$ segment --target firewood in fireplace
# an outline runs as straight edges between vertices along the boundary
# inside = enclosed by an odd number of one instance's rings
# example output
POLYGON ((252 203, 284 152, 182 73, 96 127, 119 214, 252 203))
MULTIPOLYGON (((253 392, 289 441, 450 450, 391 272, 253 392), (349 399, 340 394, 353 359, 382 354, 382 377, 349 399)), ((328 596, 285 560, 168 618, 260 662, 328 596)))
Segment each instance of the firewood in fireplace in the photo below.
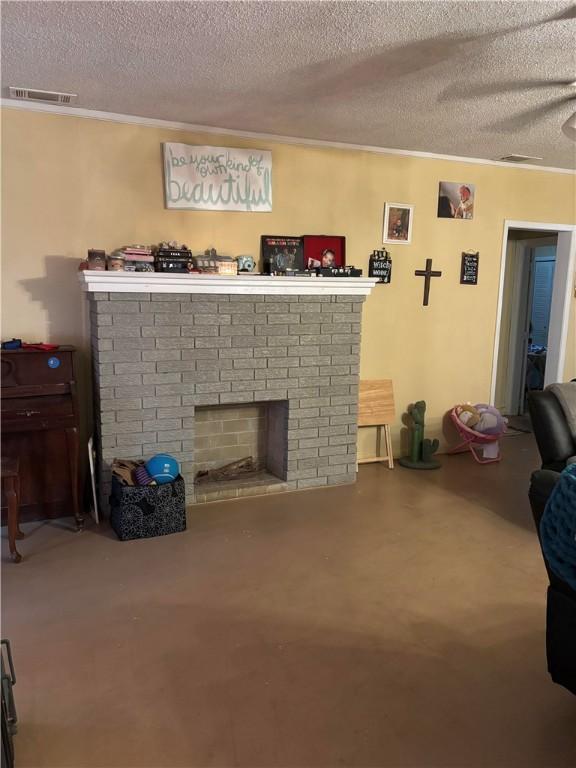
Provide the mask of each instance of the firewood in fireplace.
POLYGON ((244 475, 257 472, 259 468, 254 461, 253 457, 249 456, 214 469, 201 471, 196 474, 195 483, 215 482, 231 480, 244 475))

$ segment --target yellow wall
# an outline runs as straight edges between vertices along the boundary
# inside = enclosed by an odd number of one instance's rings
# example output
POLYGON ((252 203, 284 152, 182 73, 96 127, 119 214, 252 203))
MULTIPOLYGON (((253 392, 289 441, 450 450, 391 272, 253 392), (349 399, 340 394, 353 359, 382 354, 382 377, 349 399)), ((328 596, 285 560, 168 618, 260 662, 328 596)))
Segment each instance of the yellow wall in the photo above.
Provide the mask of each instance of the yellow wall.
MULTIPOLYGON (((195 252, 213 246, 226 255, 258 254, 260 234, 345 234, 348 262, 367 269, 369 253, 381 245, 384 201, 414 204, 413 244, 390 246, 394 272, 391 285, 377 287, 365 303, 361 371, 362 378, 393 378, 398 414, 394 432, 397 445, 401 423, 400 416, 407 404, 423 397, 428 403, 428 434, 441 436, 443 415, 455 402, 485 401, 489 398, 503 227, 504 219, 561 223, 574 223, 575 176, 459 162, 383 155, 360 151, 287 145, 263 140, 251 140, 5 109, 2 115, 3 319, 2 336, 73 343, 87 351, 85 305, 77 284, 76 269, 88 248, 111 249, 130 242, 154 243, 162 239, 184 240, 195 252), (164 141, 259 147, 273 151, 273 213, 180 212, 164 210, 160 143, 164 141), (443 220, 436 217, 438 182, 442 180, 476 184, 474 221, 443 220), (459 286, 461 250, 480 251, 479 286, 459 286), (422 307, 423 279, 413 276, 429 256, 444 275, 432 281, 430 306, 422 307)), ((576 376, 575 336, 571 331, 565 378, 576 376)), ((361 452, 371 452, 367 435, 361 438, 361 452)))

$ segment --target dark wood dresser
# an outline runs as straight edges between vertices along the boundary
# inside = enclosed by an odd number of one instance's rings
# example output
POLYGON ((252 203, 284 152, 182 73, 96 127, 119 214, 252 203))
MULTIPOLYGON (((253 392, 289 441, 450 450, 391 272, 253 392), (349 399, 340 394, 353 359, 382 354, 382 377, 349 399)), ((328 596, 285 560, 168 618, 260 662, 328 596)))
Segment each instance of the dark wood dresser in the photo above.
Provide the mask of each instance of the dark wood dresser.
POLYGON ((79 415, 76 391, 75 362, 75 349, 69 346, 61 346, 57 350, 49 351, 26 349, 0 351, 1 375, 2 455, 19 459, 21 494, 20 520, 25 521, 58 517, 73 514, 79 529, 84 525, 79 502, 79 415))

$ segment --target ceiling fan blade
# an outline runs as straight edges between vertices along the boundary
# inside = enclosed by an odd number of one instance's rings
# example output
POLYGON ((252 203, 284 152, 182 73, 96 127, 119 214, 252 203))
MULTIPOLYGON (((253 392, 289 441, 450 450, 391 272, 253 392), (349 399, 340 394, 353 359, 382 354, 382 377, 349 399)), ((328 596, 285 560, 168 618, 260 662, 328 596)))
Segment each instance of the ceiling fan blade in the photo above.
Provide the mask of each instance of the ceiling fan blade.
POLYGON ((501 94, 549 88, 551 89, 559 87, 569 87, 575 78, 568 78, 545 80, 541 80, 503 81, 472 86, 469 82, 450 86, 443 90, 437 99, 441 102, 461 100, 485 96, 496 96, 501 94))
POLYGON ((557 15, 550 18, 542 23, 546 23, 555 21, 559 21, 576 19, 576 5, 573 4, 569 7, 557 15))
POLYGON ((527 123, 534 123, 542 121, 549 115, 555 112, 571 102, 576 105, 576 96, 570 95, 552 101, 538 107, 531 108, 515 114, 509 117, 491 123, 486 127, 499 133, 513 133, 525 127, 527 123))

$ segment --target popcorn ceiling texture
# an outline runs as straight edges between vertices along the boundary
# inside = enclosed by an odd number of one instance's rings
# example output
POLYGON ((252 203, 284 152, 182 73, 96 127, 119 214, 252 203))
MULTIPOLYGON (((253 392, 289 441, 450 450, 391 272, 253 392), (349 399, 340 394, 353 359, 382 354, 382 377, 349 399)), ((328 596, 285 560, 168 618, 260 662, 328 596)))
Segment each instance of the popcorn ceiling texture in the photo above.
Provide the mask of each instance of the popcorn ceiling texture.
POLYGON ((188 503, 194 501, 195 441, 195 409, 202 406, 253 403, 275 403, 273 433, 282 444, 267 448, 275 467, 270 469, 284 481, 288 490, 354 482, 356 477, 357 423, 361 314, 364 296, 299 296, 295 297, 187 294, 90 293, 90 309, 96 408, 95 417, 98 448, 100 504, 107 511, 110 488, 110 465, 114 458, 147 458, 158 452, 169 452, 180 462, 188 503))
POLYGON ((26 87, 78 92, 78 107, 237 130, 490 159, 514 153, 543 157, 542 165, 574 168, 574 147, 559 129, 575 108, 567 82, 574 78, 574 20, 557 18, 569 10, 570 2, 463 2, 4 2, 2 9, 2 83, 26 87))

